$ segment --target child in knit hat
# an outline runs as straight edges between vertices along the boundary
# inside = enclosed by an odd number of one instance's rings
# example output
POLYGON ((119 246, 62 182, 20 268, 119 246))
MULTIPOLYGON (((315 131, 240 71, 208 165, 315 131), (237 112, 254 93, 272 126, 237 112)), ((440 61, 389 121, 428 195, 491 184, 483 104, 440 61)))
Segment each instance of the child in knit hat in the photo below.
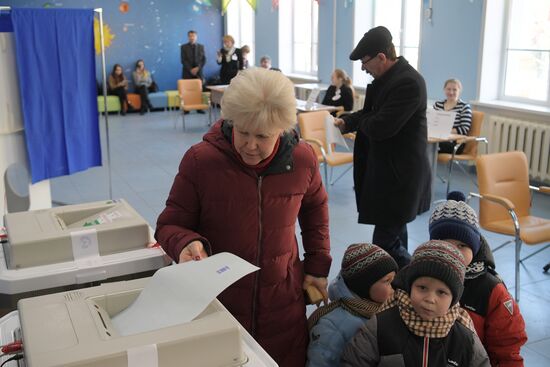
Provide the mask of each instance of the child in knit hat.
POLYGON ((460 252, 448 243, 441 241, 428 241, 417 248, 412 257, 411 263, 400 271, 400 288, 396 289, 392 301, 385 305, 384 309, 370 319, 345 348, 342 355, 341 366, 454 366, 458 367, 479 366, 490 366, 488 357, 479 339, 473 330, 469 328, 470 320, 461 318, 466 314, 461 312, 458 302, 462 294, 465 269, 464 259, 460 252))
POLYGON ((461 192, 450 192, 446 202, 436 207, 430 219, 429 225, 430 239, 444 240, 453 244, 465 257, 467 266, 464 285, 465 289, 460 300, 461 306, 468 311, 473 321, 477 334, 488 353, 492 366, 519 367, 523 366, 523 359, 520 354, 520 348, 527 340, 524 321, 517 304, 509 293, 501 278, 495 270, 495 265, 492 253, 484 237, 480 234, 478 221, 476 212, 464 202, 465 198, 461 192))
POLYGON ((329 287, 329 295, 331 303, 317 309, 310 317, 308 321, 310 332, 310 342, 307 353, 308 359, 307 366, 335 366, 339 364, 341 352, 347 343, 356 333, 360 328, 380 307, 393 293, 391 284, 398 269, 397 263, 387 252, 375 245, 365 243, 350 245, 344 253, 340 273, 331 283, 329 287))

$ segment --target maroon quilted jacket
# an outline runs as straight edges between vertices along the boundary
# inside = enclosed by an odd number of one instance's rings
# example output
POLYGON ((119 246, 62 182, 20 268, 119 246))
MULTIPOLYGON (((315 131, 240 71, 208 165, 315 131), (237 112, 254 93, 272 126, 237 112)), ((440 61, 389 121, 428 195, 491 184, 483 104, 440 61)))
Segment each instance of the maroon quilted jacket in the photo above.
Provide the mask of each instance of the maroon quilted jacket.
POLYGON ((285 134, 281 139, 278 152, 261 176, 240 163, 231 146, 231 125, 218 121, 204 137, 202 142, 190 148, 183 157, 164 209, 157 221, 156 238, 170 256, 177 261, 180 251, 193 240, 201 240, 211 253, 231 252, 260 267, 259 271, 244 277, 224 291, 218 298, 239 321, 281 366, 303 366, 308 342, 305 309, 302 287, 304 273, 326 278, 331 262, 329 239, 327 194, 322 184, 317 160, 311 148, 298 140, 295 134, 285 134), (300 260, 295 232, 296 218, 300 225, 304 250, 304 261, 300 260))

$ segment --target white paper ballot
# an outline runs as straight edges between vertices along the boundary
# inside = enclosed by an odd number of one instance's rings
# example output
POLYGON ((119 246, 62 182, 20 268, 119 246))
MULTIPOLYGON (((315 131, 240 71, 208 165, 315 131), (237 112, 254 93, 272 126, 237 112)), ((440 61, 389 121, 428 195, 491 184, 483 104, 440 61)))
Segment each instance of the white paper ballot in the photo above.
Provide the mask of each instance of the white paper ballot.
POLYGON ((188 322, 196 317, 227 287, 242 277, 260 269, 235 255, 228 253, 220 253, 199 261, 191 261, 159 269, 153 276, 136 300, 127 308, 112 318, 113 325, 121 336, 125 336, 158 329, 188 322))
POLYGON ((439 110, 435 110, 432 108, 428 108, 427 113, 428 137, 433 138, 438 138, 443 139, 448 138, 450 134, 455 120, 456 112, 445 111, 439 110))
POLYGON ((334 117, 330 114, 325 117, 325 123, 326 139, 329 152, 332 152, 332 144, 337 144, 345 147, 349 152, 349 148, 343 136, 338 128, 334 124, 334 117))
POLYGON ((312 104, 315 102, 317 102, 317 99, 320 93, 320 89, 319 88, 316 88, 312 89, 308 97, 307 102, 311 104, 312 104))

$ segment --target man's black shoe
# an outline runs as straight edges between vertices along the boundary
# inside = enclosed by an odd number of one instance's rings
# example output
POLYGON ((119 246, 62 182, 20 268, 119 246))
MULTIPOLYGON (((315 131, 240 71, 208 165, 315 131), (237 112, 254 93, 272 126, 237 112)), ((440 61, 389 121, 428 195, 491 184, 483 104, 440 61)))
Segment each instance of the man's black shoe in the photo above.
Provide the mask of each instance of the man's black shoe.
POLYGON ((205 114, 205 111, 203 110, 197 110, 197 113, 201 114, 205 114))

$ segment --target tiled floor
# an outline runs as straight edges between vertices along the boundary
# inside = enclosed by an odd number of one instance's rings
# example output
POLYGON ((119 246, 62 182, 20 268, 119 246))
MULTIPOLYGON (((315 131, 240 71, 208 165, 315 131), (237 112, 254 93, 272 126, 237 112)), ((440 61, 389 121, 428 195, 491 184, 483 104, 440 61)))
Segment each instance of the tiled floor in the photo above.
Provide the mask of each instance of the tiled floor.
MULTIPOLYGON (((124 197, 154 227, 158 215, 162 209, 183 153, 193 144, 199 142, 206 131, 207 115, 189 114, 186 118, 187 132, 182 132, 180 112, 171 111, 150 113, 146 115, 109 116, 109 124, 111 155, 112 186, 114 198, 124 197)), ((521 310, 526 321, 529 341, 522 351, 527 367, 550 366, 550 274, 542 273, 542 267, 550 261, 550 249, 526 261, 521 271, 521 310)), ((329 189, 330 205, 330 222, 333 262, 330 278, 337 274, 344 249, 351 243, 372 240, 372 227, 357 224, 354 194, 352 190, 352 177, 350 172, 329 189)), ((75 203, 105 199, 109 197, 108 168, 98 167, 73 175, 52 180, 52 195, 56 201, 75 203)), ((495 253, 497 268, 513 293, 514 279, 514 248, 510 245, 495 253)), ((408 225, 410 251, 427 239, 429 213, 425 213, 408 225)), ((550 196, 533 194, 533 214, 550 218, 550 196)), ((466 192, 475 190, 474 186, 460 171, 453 177, 453 188, 466 192)), ((505 237, 483 231, 493 248, 505 237)), ((435 199, 444 199, 445 185, 436 179, 435 199)), ((537 248, 524 248, 523 255, 531 252, 537 248)), ((477 209, 478 201, 472 200, 471 205, 477 209)), ((445 174, 444 167, 439 167, 440 174, 445 174)), ((105 142, 105 131, 103 127, 103 142, 105 142)), ((104 148, 104 163, 107 156, 104 148)))

